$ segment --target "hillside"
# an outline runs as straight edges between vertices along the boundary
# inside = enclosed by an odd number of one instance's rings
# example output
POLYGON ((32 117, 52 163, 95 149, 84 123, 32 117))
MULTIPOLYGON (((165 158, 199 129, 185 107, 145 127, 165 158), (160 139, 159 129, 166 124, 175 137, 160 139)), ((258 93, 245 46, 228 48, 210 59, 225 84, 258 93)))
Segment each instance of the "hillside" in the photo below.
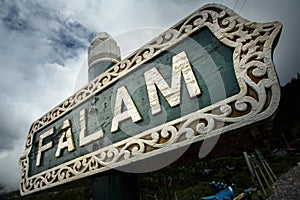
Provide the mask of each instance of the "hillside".
MULTIPOLYGON (((167 199, 182 198, 186 199, 199 198, 208 195, 213 194, 214 190, 209 186, 209 182, 214 181, 219 181, 229 183, 227 184, 236 183, 236 192, 241 192, 252 185, 244 159, 241 152, 245 150, 250 151, 255 148, 247 148, 248 143, 242 144, 242 138, 234 136, 223 139, 220 143, 208 158, 195 161, 192 148, 188 153, 188 155, 171 165, 163 169, 154 172, 138 175, 138 179, 140 198, 144 200, 151 199, 167 199), (224 153, 224 144, 228 150, 224 153), (229 148, 228 144, 234 144, 229 148)), ((254 139, 251 144, 255 144, 264 155, 277 177, 285 173, 300 161, 299 148, 300 150, 300 94, 299 90, 300 86, 300 74, 298 73, 296 78, 292 79, 288 84, 281 88, 281 101, 278 111, 271 123, 271 130, 264 125, 259 128, 262 133, 259 145, 254 139), (273 150, 281 149, 286 153, 280 156, 273 150), (267 133, 263 133, 268 129, 267 133)), ((17 199, 57 199, 70 199, 74 200, 79 199, 93 199, 92 183, 91 179, 86 179, 35 194, 27 196, 23 198, 19 197, 18 191, 0 196, 0 200, 17 199)), ((269 196, 271 191, 267 191, 269 196)))

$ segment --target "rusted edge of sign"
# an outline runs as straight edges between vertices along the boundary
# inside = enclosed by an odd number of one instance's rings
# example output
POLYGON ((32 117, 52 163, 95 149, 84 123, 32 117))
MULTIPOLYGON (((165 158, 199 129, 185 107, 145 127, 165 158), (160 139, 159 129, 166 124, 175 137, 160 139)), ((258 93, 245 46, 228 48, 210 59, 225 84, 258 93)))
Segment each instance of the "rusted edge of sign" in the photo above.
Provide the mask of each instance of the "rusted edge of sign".
POLYGON ((272 60, 272 50, 274 41, 279 34, 282 26, 280 22, 260 23, 252 22, 242 18, 230 9, 218 4, 208 4, 195 12, 132 54, 115 65, 104 73, 97 77, 76 93, 32 124, 28 136, 24 153, 20 159, 21 173, 20 194, 25 195, 101 172, 139 160, 184 146, 188 144, 257 122, 270 117, 278 108, 280 96, 280 87, 272 60), (227 46, 234 48, 233 59, 235 73, 240 89, 238 94, 203 109, 134 136, 52 168, 35 175, 28 177, 29 159, 28 155, 32 147, 33 137, 36 132, 64 115, 100 91, 106 88, 147 61, 203 27, 208 27, 217 38, 227 46), (218 123, 223 123, 222 127, 217 126, 218 123))

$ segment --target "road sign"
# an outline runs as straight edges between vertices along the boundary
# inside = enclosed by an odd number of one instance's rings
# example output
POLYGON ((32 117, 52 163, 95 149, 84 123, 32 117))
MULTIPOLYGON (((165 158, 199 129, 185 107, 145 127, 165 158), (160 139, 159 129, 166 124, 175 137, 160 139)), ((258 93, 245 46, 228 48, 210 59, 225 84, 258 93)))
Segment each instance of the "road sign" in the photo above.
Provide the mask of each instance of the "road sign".
POLYGON ((84 87, 32 124, 28 136, 25 151, 20 159, 21 171, 20 193, 24 195, 82 178, 137 161, 149 158, 209 138, 267 119, 275 112, 279 104, 280 88, 272 60, 272 51, 274 42, 280 31, 282 25, 278 22, 264 23, 252 22, 242 18, 231 10, 223 6, 215 4, 210 4, 201 8, 166 31, 118 63, 90 82, 84 87))

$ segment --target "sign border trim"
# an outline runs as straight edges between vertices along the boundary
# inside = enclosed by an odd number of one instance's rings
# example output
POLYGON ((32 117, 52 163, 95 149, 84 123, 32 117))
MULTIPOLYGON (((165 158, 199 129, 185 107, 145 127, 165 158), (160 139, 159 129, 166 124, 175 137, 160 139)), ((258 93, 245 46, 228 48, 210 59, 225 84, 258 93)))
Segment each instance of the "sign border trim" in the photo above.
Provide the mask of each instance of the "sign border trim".
POLYGON ((281 23, 277 22, 261 23, 252 22, 241 17, 230 9, 218 4, 208 4, 181 21, 135 52, 109 69, 73 95, 32 124, 27 138, 25 150, 19 161, 21 168, 21 175, 20 192, 22 196, 48 188, 95 174, 104 171, 121 166, 193 143, 212 137, 231 130, 263 120, 273 115, 279 105, 280 93, 280 87, 272 60, 272 50, 274 41, 278 36, 282 27, 281 23), (62 164, 32 176, 28 178, 29 153, 32 147, 34 133, 61 117, 76 107, 130 72, 160 53, 203 27, 207 27, 221 42, 230 47, 234 48, 233 59, 235 73, 240 89, 238 94, 212 105, 137 135, 62 164), (218 123, 223 123, 222 128, 214 126, 218 123))

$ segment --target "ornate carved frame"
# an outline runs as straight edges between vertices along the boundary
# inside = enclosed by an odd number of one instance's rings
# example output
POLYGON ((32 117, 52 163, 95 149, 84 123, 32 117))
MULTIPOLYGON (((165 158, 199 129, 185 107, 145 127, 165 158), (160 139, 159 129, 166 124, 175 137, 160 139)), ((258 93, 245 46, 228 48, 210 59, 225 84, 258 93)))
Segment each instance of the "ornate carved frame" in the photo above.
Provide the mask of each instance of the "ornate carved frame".
POLYGON ((29 132, 25 150, 19 161, 21 168, 21 176, 20 191, 21 195, 25 195, 101 172, 113 168, 125 165, 134 161, 160 154, 194 142, 200 141, 206 138, 215 136, 225 132, 263 120, 271 116, 277 109, 280 98, 280 87, 272 61, 272 49, 274 41, 278 36, 282 26, 279 22, 261 23, 252 22, 242 18, 233 11, 221 5, 215 4, 210 4, 201 8, 169 29, 147 44, 96 78, 83 88, 32 124, 29 132), (127 139, 98 150, 32 176, 28 176, 29 153, 32 147, 33 137, 36 132, 62 116, 97 93, 132 71, 150 59, 203 27, 208 27, 213 34, 223 43, 228 46, 234 48, 233 58, 234 68, 240 90, 238 94, 210 106, 127 139), (215 125, 221 122, 223 127, 215 125))

